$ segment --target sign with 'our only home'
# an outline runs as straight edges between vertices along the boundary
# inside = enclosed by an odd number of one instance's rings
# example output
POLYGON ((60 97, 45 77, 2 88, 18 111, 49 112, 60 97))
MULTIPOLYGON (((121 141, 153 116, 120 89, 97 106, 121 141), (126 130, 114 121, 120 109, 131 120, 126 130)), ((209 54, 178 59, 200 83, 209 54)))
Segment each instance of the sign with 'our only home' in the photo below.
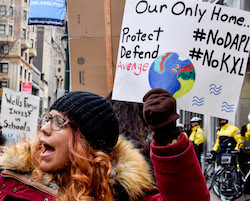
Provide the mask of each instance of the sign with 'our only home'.
POLYGON ((250 45, 250 13, 245 11, 214 4, 203 2, 168 0, 126 0, 122 26, 121 30, 116 69, 116 73, 112 99, 119 100, 137 102, 142 102, 142 98, 150 89, 157 88, 162 88, 170 92, 177 101, 177 108, 188 111, 234 120, 243 81, 246 69, 250 45))

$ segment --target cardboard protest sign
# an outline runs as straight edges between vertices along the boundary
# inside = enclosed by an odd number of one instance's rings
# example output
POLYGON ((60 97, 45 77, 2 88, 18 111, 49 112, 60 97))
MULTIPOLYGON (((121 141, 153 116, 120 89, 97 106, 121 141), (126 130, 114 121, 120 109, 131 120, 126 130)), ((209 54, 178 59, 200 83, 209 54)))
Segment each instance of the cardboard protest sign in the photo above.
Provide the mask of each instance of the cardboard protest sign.
POLYGON ((101 0, 67 0, 67 4, 69 32, 70 66, 71 83, 70 84, 72 91, 80 90, 93 92, 105 97, 110 92, 108 87, 110 82, 107 81, 110 75, 107 71, 107 66, 106 64, 107 58, 106 54, 107 48, 106 42, 105 35, 107 31, 105 28, 105 24, 107 24, 106 17, 109 16, 111 21, 109 25, 111 26, 111 41, 108 42, 112 47, 112 57, 113 65, 116 64, 117 53, 119 44, 121 25, 125 0, 99 1, 101 0), (111 14, 104 11, 110 7, 111 14), (109 6, 108 4, 103 2, 109 2, 109 6))
POLYGON ((250 29, 250 13, 245 11, 235 9, 214 4, 202 2, 167 0, 127 0, 125 6, 124 14, 117 60, 116 73, 113 92, 113 99, 126 101, 141 102, 146 92, 153 88, 162 88, 170 92, 177 99, 177 107, 184 110, 234 120, 240 93, 246 69, 249 49, 250 29))
POLYGON ((27 94, 27 93, 18 92, 11 90, 7 88, 4 88, 2 96, 1 119, 1 124, 3 127, 3 135, 5 135, 7 139, 11 141, 16 143, 16 142, 20 141, 20 137, 24 137, 24 133, 27 139, 32 139, 36 137, 37 131, 37 125, 39 110, 39 97, 27 94))

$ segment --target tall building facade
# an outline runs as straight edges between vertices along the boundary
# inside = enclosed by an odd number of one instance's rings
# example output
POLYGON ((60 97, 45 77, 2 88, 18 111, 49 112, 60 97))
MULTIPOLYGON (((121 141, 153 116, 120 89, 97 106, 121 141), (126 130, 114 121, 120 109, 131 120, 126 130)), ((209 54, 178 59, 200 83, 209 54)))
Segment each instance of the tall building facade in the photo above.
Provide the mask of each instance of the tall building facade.
POLYGON ((17 91, 21 91, 23 82, 32 82, 33 60, 37 54, 36 47, 37 39, 36 30, 36 26, 27 26, 29 5, 28 0, 0 0, 0 88, 7 87, 17 91))
POLYGON ((46 113, 51 105, 58 97, 58 91, 63 91, 64 86, 65 68, 65 51, 61 44, 61 37, 64 32, 64 27, 49 26, 37 25, 37 57, 34 58, 34 66, 41 72, 40 97, 42 97, 40 104, 42 108, 42 113, 46 113))

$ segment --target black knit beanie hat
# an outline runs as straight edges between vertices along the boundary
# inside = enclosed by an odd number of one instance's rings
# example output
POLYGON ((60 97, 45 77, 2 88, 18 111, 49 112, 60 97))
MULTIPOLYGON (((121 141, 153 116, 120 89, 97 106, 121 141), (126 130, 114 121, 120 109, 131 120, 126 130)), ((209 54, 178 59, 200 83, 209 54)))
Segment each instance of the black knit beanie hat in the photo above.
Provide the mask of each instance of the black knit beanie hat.
POLYGON ((95 149, 101 150, 107 153, 111 151, 117 142, 119 133, 119 129, 118 120, 115 114, 112 106, 107 100, 100 96, 89 92, 81 91, 75 91, 66 94, 55 101, 50 108, 50 110, 54 109, 60 112, 66 116, 69 120, 79 128, 81 132, 85 137, 91 146, 95 149))

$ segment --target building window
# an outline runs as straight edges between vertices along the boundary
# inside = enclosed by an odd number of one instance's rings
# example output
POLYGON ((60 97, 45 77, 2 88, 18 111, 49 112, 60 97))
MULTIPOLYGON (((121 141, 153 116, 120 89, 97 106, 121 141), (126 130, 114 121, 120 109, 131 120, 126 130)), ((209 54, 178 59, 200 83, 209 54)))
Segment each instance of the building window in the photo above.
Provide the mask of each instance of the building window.
POLYGON ((21 55, 23 58, 24 54, 24 49, 21 49, 21 55))
POLYGON ((25 51, 25 61, 27 61, 28 57, 28 55, 25 51))
POLYGON ((61 60, 58 60, 58 64, 61 64, 61 60))
POLYGON ((61 68, 58 68, 58 72, 61 72, 61 68))
POLYGON ((30 71, 28 74, 28 81, 30 81, 30 71))
POLYGON ((26 39, 26 29, 23 29, 22 32, 22 39, 26 39))
POLYGON ((27 19, 27 11, 24 10, 23 13, 23 20, 26 21, 27 19))
POLYGON ((22 76, 22 66, 20 66, 20 76, 22 76))
POLYGON ((32 42, 30 44, 30 48, 34 48, 34 40, 32 38, 30 42, 32 42))
POLYGON ((13 31, 13 29, 12 25, 9 25, 9 35, 12 35, 13 31))
POLYGON ((27 70, 25 68, 24 74, 24 78, 26 78, 26 76, 27 70))
POLYGON ((9 50, 9 48, 7 44, 2 44, 4 45, 0 45, 0 54, 8 54, 9 50))
POLYGON ((4 5, 0 5, 0 16, 5 16, 6 14, 6 6, 4 5))
POLYGON ((22 81, 20 81, 19 90, 20 91, 22 91, 22 81))
POLYGON ((25 3, 27 3, 27 0, 24 0, 25 3))
POLYGON ((35 30, 35 26, 33 25, 31 25, 31 31, 34 32, 35 30))
POLYGON ((9 46, 7 44, 3 46, 3 52, 4 54, 8 54, 9 52, 9 46))
POLYGON ((0 63, 0 72, 3 73, 8 73, 8 63, 0 63))
POLYGON ((5 25, 0 25, 0 35, 4 35, 5 33, 5 25))
POLYGON ((14 10, 12 6, 10 6, 9 11, 9 16, 12 17, 14 16, 14 10))
POLYGON ((8 87, 7 86, 7 82, 0 82, 0 88, 8 87))

